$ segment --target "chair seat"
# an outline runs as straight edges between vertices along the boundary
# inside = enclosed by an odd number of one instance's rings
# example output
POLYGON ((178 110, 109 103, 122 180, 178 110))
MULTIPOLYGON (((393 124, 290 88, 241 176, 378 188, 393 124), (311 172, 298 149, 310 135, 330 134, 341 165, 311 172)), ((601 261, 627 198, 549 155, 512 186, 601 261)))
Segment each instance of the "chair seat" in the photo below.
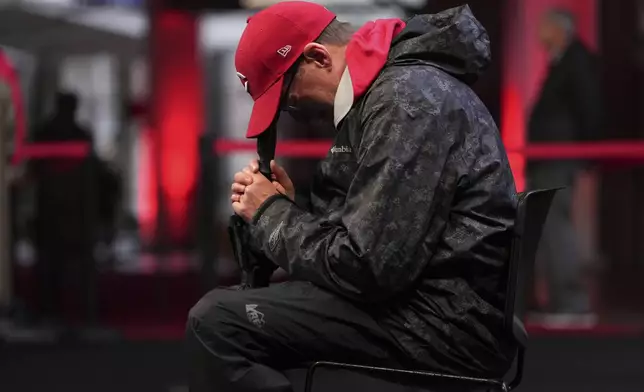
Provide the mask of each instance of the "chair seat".
MULTIPOLYGON (((313 391, 318 392, 330 391, 335 392, 354 392, 358 391, 363 392, 420 392, 422 389, 414 389, 407 386, 403 386, 368 375, 352 372, 345 370, 320 370, 320 373, 316 375, 313 391)), ((307 369, 296 369, 285 372, 293 386, 295 392, 303 392, 305 389, 305 384, 307 369)))

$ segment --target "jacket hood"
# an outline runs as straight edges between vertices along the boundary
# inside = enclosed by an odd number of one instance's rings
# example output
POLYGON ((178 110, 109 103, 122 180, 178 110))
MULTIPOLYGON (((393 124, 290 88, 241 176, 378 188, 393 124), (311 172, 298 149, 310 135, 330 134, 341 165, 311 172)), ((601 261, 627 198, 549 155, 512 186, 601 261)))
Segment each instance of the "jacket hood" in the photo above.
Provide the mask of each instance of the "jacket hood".
POLYGON ((469 84, 474 83, 491 62, 490 40, 486 30, 474 16, 469 6, 464 5, 443 11, 437 14, 419 15, 408 20, 405 29, 395 37, 391 45, 388 63, 394 65, 403 64, 426 63, 435 66, 469 84))
POLYGON ((406 22, 399 19, 386 19, 369 22, 357 31, 347 46, 346 53, 347 67, 340 81, 334 104, 334 122, 337 127, 353 106, 354 102, 366 92, 383 68, 389 65, 427 64, 443 70, 468 84, 474 83, 489 64, 491 60, 489 39, 486 31, 473 15, 469 7, 465 5, 431 15, 419 15, 406 22))

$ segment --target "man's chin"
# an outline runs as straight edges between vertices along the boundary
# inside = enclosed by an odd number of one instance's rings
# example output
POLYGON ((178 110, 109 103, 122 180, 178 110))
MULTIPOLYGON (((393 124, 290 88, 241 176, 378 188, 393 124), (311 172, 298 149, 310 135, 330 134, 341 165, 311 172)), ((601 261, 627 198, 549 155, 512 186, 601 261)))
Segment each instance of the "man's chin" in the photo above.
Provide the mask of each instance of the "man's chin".
POLYGON ((334 128, 334 123, 331 117, 326 117, 312 116, 310 117, 296 119, 296 122, 302 126, 313 129, 315 131, 327 131, 334 128))
POLYGON ((323 129, 331 129, 335 128, 335 125, 332 117, 326 117, 322 118, 317 118, 312 121, 310 125, 316 128, 323 129))
POLYGON ((329 127, 333 127, 334 125, 333 116, 326 114, 318 114, 320 113, 312 114, 299 113, 296 115, 292 115, 293 119, 297 122, 302 125, 310 126, 318 128, 329 127))

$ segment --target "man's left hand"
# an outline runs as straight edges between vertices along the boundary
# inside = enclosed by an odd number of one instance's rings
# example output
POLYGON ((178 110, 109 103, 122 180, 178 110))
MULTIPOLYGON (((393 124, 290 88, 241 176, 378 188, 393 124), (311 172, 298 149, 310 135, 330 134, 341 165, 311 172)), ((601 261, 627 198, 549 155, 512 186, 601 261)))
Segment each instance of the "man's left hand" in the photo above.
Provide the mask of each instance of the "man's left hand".
MULTIPOLYGON (((262 174, 250 167, 247 167, 242 171, 243 175, 252 179, 251 183, 245 186, 244 192, 240 196, 233 195, 233 201, 232 206, 235 213, 241 217, 247 222, 250 222, 262 203, 270 197, 279 194, 274 185, 262 174)), ((235 176, 238 177, 240 173, 235 176)))

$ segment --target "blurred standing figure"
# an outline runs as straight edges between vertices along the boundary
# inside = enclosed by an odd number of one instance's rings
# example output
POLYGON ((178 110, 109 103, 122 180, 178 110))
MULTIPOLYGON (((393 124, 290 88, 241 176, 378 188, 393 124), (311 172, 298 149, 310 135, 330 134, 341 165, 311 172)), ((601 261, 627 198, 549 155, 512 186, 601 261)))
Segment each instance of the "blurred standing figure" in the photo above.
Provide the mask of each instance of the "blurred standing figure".
MULTIPOLYGON (((86 179, 79 168, 84 164, 83 159, 71 158, 41 159, 32 162, 31 166, 37 183, 37 213, 35 221, 36 243, 38 254, 38 295, 39 316, 41 323, 55 327, 62 327, 66 287, 74 286, 75 297, 82 302, 88 296, 86 287, 88 262, 88 247, 84 215, 89 212, 84 210, 83 193, 77 190, 87 185, 83 183, 86 179)), ((93 142, 92 132, 78 124, 76 119, 78 99, 74 93, 60 92, 56 96, 54 112, 35 130, 34 141, 40 143, 93 142)))
MULTIPOLYGON (((529 119, 528 132, 530 142, 578 142, 596 139, 601 128, 601 96, 597 70, 594 57, 578 38, 573 15, 563 10, 551 10, 541 18, 538 36, 550 59, 548 73, 529 119)), ((538 255, 538 267, 545 271, 548 288, 549 302, 544 322, 554 326, 578 325, 589 326, 595 323, 596 317, 591 311, 589 294, 583 283, 583 268, 578 236, 573 226, 572 215, 572 186, 576 177, 584 170, 585 163, 578 161, 548 161, 531 161, 528 166, 528 181, 531 188, 566 186, 554 201, 547 221, 538 255)))

